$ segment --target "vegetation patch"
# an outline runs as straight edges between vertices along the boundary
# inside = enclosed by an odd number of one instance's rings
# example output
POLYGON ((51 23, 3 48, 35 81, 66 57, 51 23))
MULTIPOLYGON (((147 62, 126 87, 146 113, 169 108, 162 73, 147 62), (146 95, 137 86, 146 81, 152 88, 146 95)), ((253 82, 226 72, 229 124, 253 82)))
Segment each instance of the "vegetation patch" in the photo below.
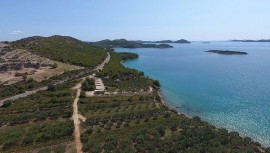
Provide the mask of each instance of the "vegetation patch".
POLYGON ((149 86, 152 82, 152 80, 144 76, 144 73, 134 69, 126 68, 120 63, 121 61, 126 60, 138 58, 138 55, 133 53, 121 53, 111 52, 111 58, 110 62, 106 64, 103 70, 97 73, 97 76, 103 78, 103 79, 105 86, 110 87, 116 88, 120 92, 132 92, 147 91, 149 90, 149 86))
MULTIPOLYGON (((75 82, 66 82, 68 83, 58 85, 54 87, 54 90, 50 90, 36 93, 28 97, 19 99, 14 101, 9 101, 8 104, 0 108, 0 116, 1 114, 0 123, 0 152, 12 152, 25 151, 51 145, 60 142, 60 143, 73 140, 73 135, 74 127, 73 123, 70 119, 72 115, 73 111, 72 107, 72 103, 74 99, 72 91, 69 88, 74 85, 75 82)), ((59 148, 54 148, 54 152, 60 152, 63 150, 63 146, 59 148)), ((44 148, 44 150, 48 150, 49 149, 44 148)))
POLYGON ((38 55, 62 62, 67 63, 69 63, 81 66, 91 67, 93 68, 102 62, 107 56, 106 50, 102 48, 93 46, 85 42, 83 42, 74 38, 65 36, 53 36, 49 37, 31 37, 22 39, 11 43, 12 48, 16 48, 25 49, 34 53, 38 55))

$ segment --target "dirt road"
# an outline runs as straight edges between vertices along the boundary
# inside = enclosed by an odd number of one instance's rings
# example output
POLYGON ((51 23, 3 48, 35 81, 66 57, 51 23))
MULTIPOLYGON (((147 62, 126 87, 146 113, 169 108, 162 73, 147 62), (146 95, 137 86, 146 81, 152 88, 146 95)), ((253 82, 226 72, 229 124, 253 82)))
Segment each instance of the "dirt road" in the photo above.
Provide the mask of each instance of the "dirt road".
POLYGON ((73 116, 72 116, 74 123, 75 131, 74 129, 74 134, 76 147, 77 153, 82 153, 82 145, 80 137, 80 123, 78 111, 78 103, 81 91, 81 87, 79 84, 77 91, 76 97, 73 104, 73 116))
POLYGON ((104 63, 102 63, 95 68, 94 70, 96 70, 103 69, 104 65, 109 62, 111 57, 109 53, 107 51, 107 56, 105 60, 102 62, 104 63))
MULTIPOLYGON (((74 131, 75 142, 77 153, 82 153, 82 145, 83 147, 80 136, 81 135, 80 130, 80 118, 83 122, 84 121, 87 119, 80 114, 79 115, 78 108, 78 103, 81 91, 81 82, 71 89, 77 90, 76 97, 73 103, 73 116, 72 116, 74 123, 75 130, 74 131)), ((109 62, 110 58, 110 54, 108 52, 108 55, 106 59, 100 65, 95 68, 95 70, 102 69, 103 69, 104 65, 109 62)), ((92 77, 96 74, 92 75, 90 76, 92 77)))

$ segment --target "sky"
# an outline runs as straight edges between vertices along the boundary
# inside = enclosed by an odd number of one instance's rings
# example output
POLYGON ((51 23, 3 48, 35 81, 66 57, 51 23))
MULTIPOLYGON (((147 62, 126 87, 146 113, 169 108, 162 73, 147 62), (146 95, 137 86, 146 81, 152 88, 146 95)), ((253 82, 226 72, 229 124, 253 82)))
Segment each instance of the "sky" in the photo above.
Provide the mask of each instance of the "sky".
POLYGON ((125 38, 131 40, 163 40, 170 39, 172 40, 185 39, 192 41, 231 40, 232 39, 270 39, 270 0, 43 0, 0 0, 0 41, 11 41, 35 35, 43 36, 60 35, 64 35, 71 36, 86 41, 96 41, 104 39, 116 39, 125 38))

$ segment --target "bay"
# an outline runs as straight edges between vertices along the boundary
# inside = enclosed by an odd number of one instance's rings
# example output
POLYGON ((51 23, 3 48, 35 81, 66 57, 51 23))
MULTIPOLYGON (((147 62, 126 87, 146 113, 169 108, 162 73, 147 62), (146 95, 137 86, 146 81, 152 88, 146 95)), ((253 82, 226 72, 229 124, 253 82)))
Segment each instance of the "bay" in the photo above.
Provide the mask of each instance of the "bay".
POLYGON ((216 126, 225 128, 231 131, 237 131, 243 136, 248 136, 266 146, 270 146, 270 43, 255 43, 233 42, 214 42, 208 43, 194 42, 190 44, 170 44, 175 48, 161 49, 149 48, 129 49, 117 48, 116 51, 121 52, 131 52, 138 53, 140 57, 135 60, 130 60, 122 63, 127 67, 134 68, 144 72, 148 76, 161 82, 162 87, 161 89, 164 97, 170 106, 180 112, 190 116, 198 116, 216 126), (248 55, 222 55, 211 53, 206 53, 207 50, 230 50, 243 51, 248 53, 248 55))

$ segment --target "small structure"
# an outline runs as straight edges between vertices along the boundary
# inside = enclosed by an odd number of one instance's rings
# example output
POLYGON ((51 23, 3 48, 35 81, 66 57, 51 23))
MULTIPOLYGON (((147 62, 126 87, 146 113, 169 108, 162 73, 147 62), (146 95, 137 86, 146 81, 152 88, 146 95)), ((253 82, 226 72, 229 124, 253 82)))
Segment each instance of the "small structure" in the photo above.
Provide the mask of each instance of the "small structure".
POLYGON ((95 80, 95 84, 96 90, 94 90, 94 94, 104 94, 105 90, 105 87, 101 79, 100 78, 96 78, 95 80))

